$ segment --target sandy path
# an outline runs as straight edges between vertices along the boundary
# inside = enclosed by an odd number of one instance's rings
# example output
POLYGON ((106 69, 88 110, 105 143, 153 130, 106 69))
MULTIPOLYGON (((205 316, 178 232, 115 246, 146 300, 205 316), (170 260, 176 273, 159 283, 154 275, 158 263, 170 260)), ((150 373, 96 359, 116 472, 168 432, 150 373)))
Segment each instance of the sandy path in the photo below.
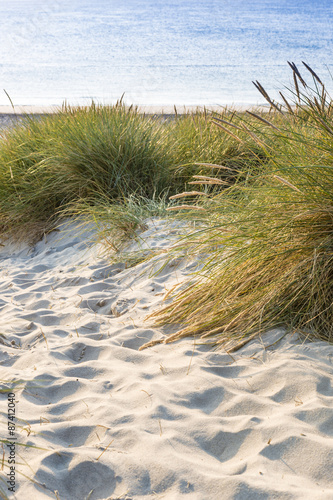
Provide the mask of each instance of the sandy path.
MULTIPOLYGON (((247 345, 231 357, 223 351, 215 352, 203 346, 194 346, 192 339, 169 345, 160 345, 142 351, 138 350, 141 345, 172 330, 156 328, 144 322, 145 316, 160 305, 164 293, 193 269, 192 262, 173 262, 157 275, 153 275, 149 266, 142 263, 127 270, 124 264, 111 264, 99 256, 99 246, 87 244, 87 235, 78 235, 74 224, 69 231, 54 232, 32 249, 7 245, 0 252, 0 298, 1 318, 0 373, 3 389, 14 392, 16 400, 16 441, 32 447, 16 446, 16 494, 9 493, 5 483, 9 450, 4 444, 4 466, 0 490, 9 497, 22 500, 56 498, 61 500, 134 499, 235 499, 239 500, 278 499, 333 499, 333 347, 321 342, 300 344, 296 337, 287 336, 266 350, 262 346, 272 344, 282 336, 282 331, 275 331, 247 345)), ((141 237, 154 247, 168 246, 177 232, 177 227, 168 231, 163 221, 155 220, 141 237)), ((2 439, 8 439, 7 422, 7 392, 1 394, 2 439)))

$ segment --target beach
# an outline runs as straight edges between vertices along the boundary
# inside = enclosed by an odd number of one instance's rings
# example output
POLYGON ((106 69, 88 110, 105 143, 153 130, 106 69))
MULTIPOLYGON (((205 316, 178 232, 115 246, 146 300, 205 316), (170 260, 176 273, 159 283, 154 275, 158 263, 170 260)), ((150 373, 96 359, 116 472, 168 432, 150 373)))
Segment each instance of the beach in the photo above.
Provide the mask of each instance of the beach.
POLYGON ((0 37, 1 64, 0 121, 0 408, 1 414, 0 499, 13 500, 333 500, 333 286, 333 128, 332 73, 326 61, 332 50, 333 1, 213 0, 151 1, 62 0, 50 2, 12 0, 3 4, 0 37))
POLYGON ((163 339, 180 326, 156 327, 146 316, 161 307, 166 293, 189 276, 196 267, 196 261, 183 259, 169 261, 162 270, 157 258, 128 267, 128 254, 146 249, 167 250, 185 230, 181 224, 151 217, 135 239, 128 242, 115 264, 105 257, 103 242, 94 243, 95 227, 82 234, 75 220, 61 226, 31 247, 7 242, 0 249, 1 292, 0 296, 2 324, 0 353, 2 432, 2 494, 19 499, 103 500, 128 499, 233 499, 241 500, 276 499, 329 500, 333 498, 332 470, 333 444, 332 422, 333 346, 323 341, 310 342, 296 332, 286 335, 282 329, 268 332, 235 352, 216 351, 192 338, 139 350, 146 342, 163 339), (8 491, 5 476, 9 469, 9 439, 15 439, 14 491, 8 491), (7 432, 8 410, 14 403, 16 428, 11 436, 7 432))

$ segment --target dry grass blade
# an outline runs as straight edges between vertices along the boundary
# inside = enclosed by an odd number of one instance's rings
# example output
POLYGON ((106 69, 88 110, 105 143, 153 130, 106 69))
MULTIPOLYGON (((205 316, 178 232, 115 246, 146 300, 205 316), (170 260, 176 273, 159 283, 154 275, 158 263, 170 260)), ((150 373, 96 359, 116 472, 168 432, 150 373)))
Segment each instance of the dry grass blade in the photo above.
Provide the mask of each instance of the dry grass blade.
POLYGON ((299 103, 300 101, 300 93, 298 84, 297 79, 296 73, 293 70, 293 76, 294 84, 296 92, 298 99, 299 103))
POLYGON ((229 348, 226 349, 226 352, 229 354, 233 353, 237 351, 243 347, 249 342, 254 339, 257 335, 257 333, 254 334, 248 337, 244 340, 240 342, 238 342, 233 346, 229 348))
POLYGON ((217 121, 225 124, 234 128, 238 130, 241 130, 241 128, 230 122, 222 119, 215 116, 214 115, 214 120, 218 120, 217 121))
POLYGON ((205 167, 212 168, 223 169, 227 170, 232 171, 234 172, 236 169, 229 167, 215 164, 209 163, 207 163, 195 162, 195 165, 203 166, 205 167))
POLYGON ((261 147, 265 147, 265 142, 263 141, 252 131, 244 124, 242 124, 243 128, 247 133, 248 135, 252 137, 257 144, 261 147))
POLYGON ((302 77, 295 63, 287 61, 289 66, 290 66, 293 71, 297 76, 302 84, 304 88, 307 88, 307 84, 306 83, 302 77))
POLYGON ((264 88, 260 83, 259 81, 254 81, 252 82, 257 89, 270 104, 270 102, 271 100, 268 94, 264 88))
POLYGON ((270 126, 274 129, 280 132, 279 128, 277 127, 269 121, 258 115, 248 110, 246 112, 250 115, 254 117, 260 121, 270 126))
POLYGON ((98 461, 101 457, 107 450, 113 442, 114 440, 113 438, 110 442, 101 453, 95 460, 98 461))
POLYGON ((222 185, 222 183, 220 182, 212 181, 208 181, 202 180, 200 181, 191 181, 187 183, 190 185, 222 185))
POLYGON ((207 176, 199 175, 193 175, 193 178, 205 181, 211 181, 215 183, 229 185, 229 183, 220 179, 215 178, 207 176))
POLYGON ((11 98, 10 97, 8 93, 5 89, 3 89, 7 97, 8 98, 13 109, 15 112, 15 108, 11 98))
POLYGON ((323 86, 321 95, 322 111, 324 114, 325 110, 327 99, 327 95, 325 91, 325 87, 324 88, 323 86))
MULTIPOLYGON (((40 447, 33 445, 26 444, 24 443, 18 442, 16 443, 18 446, 22 446, 24 448, 28 448, 45 451, 49 452, 50 450, 46 448, 40 447)), ((11 443, 10 439, 0 439, 0 443, 6 444, 10 444, 11 443)), ((57 451, 56 453, 58 453, 57 451)))
POLYGON ((185 192, 172 196, 169 197, 170 200, 178 199, 183 197, 192 196, 198 196, 196 195, 203 196, 208 196, 207 193, 202 192, 198 191, 191 191, 189 192, 185 192))
POLYGON ((42 329, 40 328, 41 333, 45 341, 47 348, 48 351, 49 349, 49 348, 48 344, 47 339, 42 329))
POLYGON ((197 206, 193 205, 179 205, 181 206, 169 207, 165 210, 169 211, 173 211, 186 209, 191 210, 204 210, 204 211, 206 210, 202 207, 197 206))
POLYGON ((299 192, 301 193, 300 189, 295 186, 287 180, 280 176, 274 174, 273 177, 279 181, 280 182, 286 185, 295 191, 299 192))
POLYGON ((319 111, 320 114, 322 111, 322 107, 319 102, 317 98, 316 97, 315 95, 313 99, 318 111, 319 111))
POLYGON ((319 77, 310 66, 303 61, 302 62, 303 64, 306 68, 312 75, 317 81, 319 83, 324 87, 324 85, 319 77))
POLYGON ((279 93, 283 100, 287 108, 290 113, 290 114, 294 115, 294 110, 293 112, 292 108, 289 103, 285 97, 280 90, 279 93))
POLYGON ((144 344, 143 345, 139 347, 139 351, 143 350, 149 347, 154 347, 152 346, 158 345, 163 343, 163 340, 161 339, 159 340, 153 340, 144 344))
POLYGON ((254 82, 254 81, 252 82, 257 89, 263 96, 268 103, 280 113, 283 115, 283 113, 280 107, 274 103, 274 101, 270 98, 268 94, 262 85, 261 85, 259 81, 254 82))
POLYGON ((234 134, 229 130, 225 127, 220 124, 219 122, 212 120, 212 123, 219 127, 220 128, 225 132, 235 139, 236 140, 242 144, 244 143, 244 141, 234 134))
POLYGON ((333 135, 333 131, 327 124, 320 116, 317 116, 316 118, 330 134, 333 135))

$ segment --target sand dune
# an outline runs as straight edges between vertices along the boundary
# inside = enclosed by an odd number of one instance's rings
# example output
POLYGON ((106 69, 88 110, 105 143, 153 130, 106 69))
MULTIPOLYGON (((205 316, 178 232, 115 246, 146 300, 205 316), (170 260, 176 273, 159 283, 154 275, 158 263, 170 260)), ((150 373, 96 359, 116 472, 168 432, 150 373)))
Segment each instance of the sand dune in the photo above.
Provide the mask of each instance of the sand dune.
MULTIPOLYGON (((189 500, 220 499, 333 499, 332 467, 333 461, 333 347, 323 342, 309 343, 276 329, 231 355, 194 344, 192 339, 139 351, 140 346, 153 339, 157 339, 176 328, 157 328, 144 321, 146 315, 161 305, 164 293, 190 273, 195 263, 187 261, 172 262, 159 274, 153 274, 150 264, 142 263, 127 269, 124 263, 110 264, 102 255, 102 246, 88 242, 87 234, 80 235, 74 225, 54 232, 31 249, 7 244, 0 251, 0 293, 1 323, 0 376, 5 388, 16 394, 16 436, 18 442, 28 446, 16 445, 16 495, 7 490, 5 479, 0 483, 0 488, 9 498, 26 499, 94 500, 101 499, 172 499, 185 498, 189 500)), ((140 242, 129 245, 129 251, 144 244, 156 248, 166 248, 181 229, 167 226, 166 221, 150 220, 140 242)), ((1 407, 3 426, 2 439, 7 439, 7 394, 1 394, 1 407)), ((7 471, 8 448, 4 445, 4 468, 1 472, 3 479, 7 471)))

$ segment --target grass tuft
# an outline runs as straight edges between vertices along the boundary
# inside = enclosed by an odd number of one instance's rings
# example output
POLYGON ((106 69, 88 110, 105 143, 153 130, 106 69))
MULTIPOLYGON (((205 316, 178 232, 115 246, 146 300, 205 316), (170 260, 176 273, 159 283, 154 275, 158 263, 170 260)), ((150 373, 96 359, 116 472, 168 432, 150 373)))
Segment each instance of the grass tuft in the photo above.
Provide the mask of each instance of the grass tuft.
MULTIPOLYGON (((114 206, 133 196, 152 201, 181 191, 194 173, 206 174, 208 169, 220 178, 229 184, 241 178, 244 170, 257 160, 253 145, 247 141, 241 146, 226 133, 221 141, 221 133, 212 125, 210 117, 206 110, 202 113, 179 115, 168 121, 142 115, 133 107, 128 108, 120 102, 114 106, 101 106, 93 103, 90 107, 72 107, 65 105, 52 115, 26 116, 14 127, 2 132, 0 143, 0 234, 1 238, 12 237, 18 240, 28 239, 33 242, 52 229, 64 215, 68 216, 73 206, 76 214, 81 201, 100 212, 100 200, 114 206), (195 162, 202 162, 199 173, 195 162), (215 163, 204 166, 209 159, 215 163)), ((216 185, 202 191, 217 189, 216 185)))
MULTIPOLYGON (((262 152, 257 158, 264 158, 249 182, 240 182, 210 197, 200 198, 199 202, 204 212, 189 210, 179 216, 190 221, 201 217, 202 224, 200 229, 189 235, 179 251, 195 256, 205 256, 203 269, 195 275, 173 295, 173 300, 151 316, 157 324, 182 323, 184 328, 167 338, 166 343, 191 335, 198 336, 204 341, 231 349, 237 348, 253 337, 273 328, 282 327, 333 342, 333 189, 332 99, 315 84, 322 81, 306 64, 305 66, 313 78, 314 88, 305 83, 296 66, 290 63, 296 81, 290 100, 274 104, 274 109, 279 111, 273 121, 250 115, 258 121, 247 121, 244 115, 238 117, 235 123, 244 123, 249 135, 262 152), (297 83, 297 79, 302 83, 303 91, 297 83)), ((260 83, 256 82, 257 88, 271 105, 272 101, 260 83)), ((242 132, 233 127, 233 134, 242 132)))
POLYGON ((170 168, 174 161, 165 129, 162 124, 142 116, 134 109, 127 109, 122 104, 112 107, 104 107, 93 104, 88 108, 73 108, 65 106, 53 115, 44 115, 38 118, 27 116, 14 128, 4 132, 0 146, 0 231, 3 236, 8 235, 24 238, 28 235, 37 237, 54 226, 63 210, 78 200, 86 199, 93 203, 101 197, 107 198, 112 202, 133 194, 150 198, 161 193, 170 187, 170 168))

